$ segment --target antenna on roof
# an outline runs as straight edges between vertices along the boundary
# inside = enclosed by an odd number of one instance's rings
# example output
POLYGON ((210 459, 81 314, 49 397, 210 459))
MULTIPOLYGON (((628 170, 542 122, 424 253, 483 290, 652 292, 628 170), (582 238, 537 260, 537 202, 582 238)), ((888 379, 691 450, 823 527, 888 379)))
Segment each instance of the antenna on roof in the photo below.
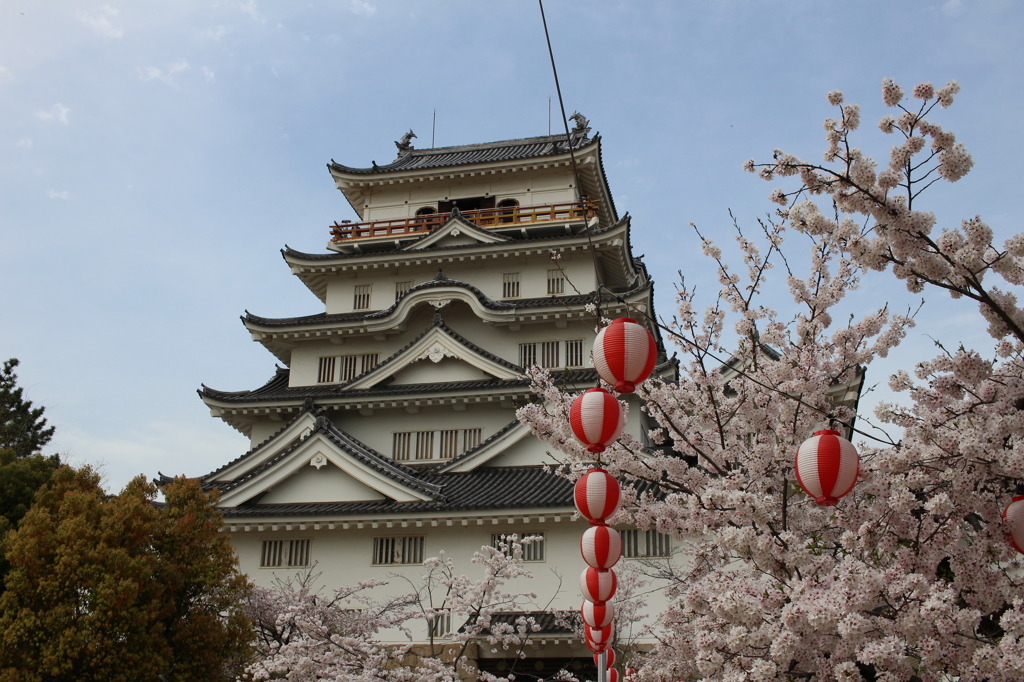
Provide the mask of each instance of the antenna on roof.
POLYGON ((436 107, 433 111, 432 137, 431 148, 434 148, 435 144, 436 120, 436 107))
POLYGON ((549 96, 548 101, 548 135, 551 136, 551 96, 549 96))

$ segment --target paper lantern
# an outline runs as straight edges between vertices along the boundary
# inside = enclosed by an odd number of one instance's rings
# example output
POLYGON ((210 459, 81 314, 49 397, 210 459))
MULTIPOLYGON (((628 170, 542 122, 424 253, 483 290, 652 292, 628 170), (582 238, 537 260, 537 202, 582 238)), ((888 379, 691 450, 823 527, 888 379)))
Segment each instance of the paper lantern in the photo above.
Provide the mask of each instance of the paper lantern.
POLYGON ((1002 514, 1002 518, 1008 527, 1007 536, 1014 549, 1020 553, 1024 554, 1024 519, 1024 495, 1017 495, 1012 498, 1011 503, 1005 508, 1002 514))
POLYGON ((618 393, 633 393, 636 384, 648 378, 652 372, 657 358, 657 348, 654 338, 646 328, 638 324, 632 318, 619 318, 600 331, 595 340, 593 354, 594 366, 603 380, 614 387, 618 393))
POLYGON ((816 500, 820 506, 833 506, 852 489, 859 475, 859 459, 855 447, 835 430, 822 430, 817 432, 799 447, 794 465, 798 482, 805 492, 816 500))
POLYGON ((619 677, 618 676, 618 671, 614 668, 608 668, 606 675, 606 682, 618 682, 619 677))
POLYGON ((599 453, 604 451, 608 445, 617 440, 625 424, 625 417, 622 407, 616 398, 602 388, 593 388, 585 392, 574 400, 570 410, 570 425, 574 434, 587 448, 590 453, 599 453))
MULTIPOLYGON (((606 668, 610 668, 614 666, 615 660, 615 650, 610 648, 605 652, 606 656, 605 664, 606 668)), ((594 654, 595 666, 601 667, 600 654, 594 654)))
POLYGON ((612 636, 612 627, 595 628, 585 624, 584 626, 585 638, 589 648, 596 653, 600 653, 600 651, 595 650, 594 646, 599 647, 602 651, 607 648, 610 644, 612 636))
POLYGON ((615 514, 621 503, 620 487, 615 478, 602 468, 592 468, 576 482, 574 496, 576 507, 583 516, 591 521, 603 521, 615 514))
POLYGON ((581 539, 581 553, 588 566, 599 569, 609 569, 616 564, 621 556, 621 537, 615 529, 605 525, 597 525, 589 528, 585 531, 581 539))
POLYGON ((610 625, 614 616, 614 605, 607 602, 602 602, 596 603, 586 600, 582 603, 581 613, 584 623, 596 628, 602 628, 610 625))
POLYGON ((580 578, 580 586, 583 597, 588 601, 597 603, 609 601, 614 596, 617 586, 617 580, 614 570, 600 570, 596 568, 590 567, 582 572, 580 578))

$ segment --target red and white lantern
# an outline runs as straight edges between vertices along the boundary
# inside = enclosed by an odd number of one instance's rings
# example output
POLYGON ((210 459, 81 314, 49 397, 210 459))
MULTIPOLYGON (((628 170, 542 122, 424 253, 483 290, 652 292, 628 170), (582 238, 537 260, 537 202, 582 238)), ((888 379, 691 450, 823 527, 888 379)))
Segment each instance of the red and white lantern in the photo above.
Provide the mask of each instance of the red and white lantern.
MULTIPOLYGON (((606 674, 605 678, 606 682, 618 682, 619 678, 618 675, 618 671, 614 668, 608 668, 606 674)), ((611 649, 608 650, 611 651, 611 649)))
POLYGON ((589 566, 580 575, 580 586, 583 597, 588 601, 596 603, 608 602, 614 596, 617 586, 617 580, 614 570, 600 570, 589 566))
POLYGON ((604 521, 616 513, 621 503, 621 491, 617 480, 605 470, 600 468, 592 468, 576 482, 574 494, 576 507, 583 516, 592 522, 597 521, 604 521))
POLYGON ((854 446, 835 430, 822 430, 817 432, 799 447, 795 460, 795 468, 797 481, 806 493, 815 499, 818 504, 824 506, 833 506, 854 487, 859 474, 859 458, 854 446))
POLYGON ((584 627, 585 635, 585 639, 589 648, 595 653, 600 653, 610 645, 612 634, 612 627, 594 628, 585 624, 584 627))
MULTIPOLYGON (((605 652, 606 656, 605 666, 609 668, 613 667, 616 659, 615 652, 613 649, 609 649, 605 652)), ((594 659, 595 665, 599 666, 601 665, 600 658, 600 654, 594 654, 594 659)))
POLYGON ((657 348, 654 338, 647 329, 630 318, 619 318, 600 331, 595 340, 593 354, 594 365, 601 378, 620 393, 633 393, 636 384, 648 378, 652 372, 657 358, 657 348))
POLYGON ((596 603, 588 601, 584 601, 581 609, 581 613, 584 623, 595 628, 601 628, 608 627, 612 622, 614 615, 614 605, 607 602, 602 602, 596 603))
POLYGON ((618 439, 625 425, 625 416, 621 406, 617 399, 602 388, 592 388, 575 399, 570 410, 570 425, 575 436, 584 444, 590 453, 599 453, 604 451, 606 447, 618 439))
POLYGON ((1017 552, 1024 554, 1024 495, 1017 495, 1012 498, 1011 503, 1003 510, 1002 517, 1008 528, 1007 533, 1008 538, 1011 544, 1017 552))
POLYGON ((588 565, 597 569, 610 569, 616 564, 621 556, 621 537, 615 529, 605 525, 596 525, 589 528, 585 531, 581 540, 581 554, 588 565))

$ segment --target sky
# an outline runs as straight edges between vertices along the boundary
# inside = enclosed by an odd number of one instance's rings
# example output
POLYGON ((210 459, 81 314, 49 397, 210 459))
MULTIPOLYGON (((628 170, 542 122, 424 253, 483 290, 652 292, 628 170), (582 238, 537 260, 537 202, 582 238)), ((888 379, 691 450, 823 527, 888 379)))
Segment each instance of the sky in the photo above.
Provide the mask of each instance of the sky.
MULTIPOLYGON (((112 492, 138 474, 205 474, 249 449, 247 439, 211 416, 194 391, 202 384, 226 391, 257 388, 274 373, 275 358, 251 339, 237 318, 246 310, 268 317, 322 313, 322 305, 288 270, 278 251, 286 244, 301 251, 324 252, 331 222, 357 218, 325 170, 330 158, 354 167, 392 161, 398 137, 413 128, 419 148, 429 146, 436 109, 436 147, 541 135, 563 127, 537 3, 525 0, 336 0, 332 2, 0 0, 0 359, 18 357, 20 383, 57 431, 48 448, 74 464, 99 466, 112 492)), ((688 223, 726 244, 732 237, 730 210, 748 231, 772 208, 767 198, 774 186, 740 170, 745 159, 769 160, 774 148, 818 160, 825 148, 822 120, 834 114, 824 95, 834 88, 862 106, 864 151, 885 162, 889 140, 873 127, 883 114, 880 81, 892 76, 909 91, 917 82, 958 80, 963 88, 954 105, 933 118, 967 145, 977 165, 955 185, 936 186, 924 203, 948 227, 979 213, 1001 239, 1018 231, 1024 78, 1024 4, 1011 0, 916 0, 831 3, 812 0, 547 0, 546 11, 567 114, 579 109, 602 136, 605 167, 618 210, 633 217, 632 243, 656 281, 658 313, 670 314, 678 271, 708 296, 718 288, 688 223)), ((869 373, 869 382, 883 385, 862 407, 883 397, 886 373, 934 354, 933 340, 984 348, 984 331, 973 306, 930 294, 905 345, 869 373)), ((861 313, 885 303, 900 312, 919 302, 890 277, 870 277, 850 304, 861 313)))

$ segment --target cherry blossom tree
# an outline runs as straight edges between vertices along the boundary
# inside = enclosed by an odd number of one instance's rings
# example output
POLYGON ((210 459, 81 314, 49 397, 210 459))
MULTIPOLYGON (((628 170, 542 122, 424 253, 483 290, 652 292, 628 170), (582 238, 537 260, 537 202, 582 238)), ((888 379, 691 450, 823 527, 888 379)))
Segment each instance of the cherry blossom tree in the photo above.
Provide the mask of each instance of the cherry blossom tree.
MULTIPOLYGON (((509 581, 532 576, 523 566, 523 546, 533 540, 512 535, 499 541, 496 547, 484 546, 472 558, 484 575, 474 580, 459 573, 453 560, 442 553, 423 562, 424 573, 418 577, 392 576, 395 581, 408 583, 409 592, 383 601, 373 596, 376 589, 389 584, 382 581, 364 582, 326 592, 315 587, 316 574, 311 571, 291 579, 279 580, 272 588, 256 587, 246 609, 257 633, 256 656, 243 679, 312 682, 323 680, 350 682, 453 682, 470 678, 494 682, 533 678, 528 674, 518 674, 514 665, 509 676, 500 678, 475 668, 474 660, 480 646, 507 652, 515 659, 524 658, 532 634, 540 629, 534 616, 522 615, 511 624, 492 619, 497 613, 526 612, 536 599, 536 594, 509 591, 504 587, 509 581), (404 633, 411 643, 400 645, 380 643, 380 635, 386 630, 404 633), (426 644, 411 642, 424 627, 429 634, 426 644)), ((560 679, 574 680, 570 674, 560 679)))
MULTIPOLYGON (((1020 680, 1024 676, 1024 563, 1007 541, 1001 513, 1024 474, 1024 317, 1016 296, 1024 279, 1024 233, 997 244, 981 217, 968 217, 957 227, 936 228, 939 218, 921 208, 925 190, 961 179, 974 165, 964 145, 932 119, 952 104, 960 86, 919 84, 906 99, 901 87, 888 78, 882 84, 883 103, 893 111, 878 124, 881 132, 898 138, 882 167, 855 145, 862 113, 836 90, 827 95, 837 114, 825 120, 827 150, 819 163, 776 150, 770 163, 746 162, 745 169, 786 185, 770 195, 780 208, 758 224, 757 239, 737 228, 736 245, 744 266, 733 270, 717 244, 696 232, 718 273, 718 295, 700 312, 693 287, 685 280, 677 290, 678 313, 662 327, 684 354, 678 382, 650 379, 637 390, 657 426, 644 444, 626 436, 603 454, 607 469, 633 488, 630 510, 613 519, 673 535, 685 550, 664 574, 668 604, 655 629, 657 644, 639 667, 637 680, 1020 680), (975 302, 992 341, 977 349, 946 348, 889 378, 889 386, 905 400, 877 407, 874 416, 857 414, 854 393, 867 367, 902 341, 915 317, 882 307, 845 318, 862 278, 886 277, 887 272, 930 299, 921 316, 946 306, 945 295, 975 302), (860 446, 860 481, 838 506, 820 507, 794 482, 793 457, 801 443, 822 427, 845 431, 860 446), (766 295, 776 270, 796 303, 792 316, 774 309, 788 304, 766 295), (801 270, 794 252, 806 248, 810 259, 801 270)), ((573 396, 560 390, 543 370, 530 372, 541 401, 520 409, 520 418, 579 467, 592 458, 573 437, 566 418, 573 396)))

